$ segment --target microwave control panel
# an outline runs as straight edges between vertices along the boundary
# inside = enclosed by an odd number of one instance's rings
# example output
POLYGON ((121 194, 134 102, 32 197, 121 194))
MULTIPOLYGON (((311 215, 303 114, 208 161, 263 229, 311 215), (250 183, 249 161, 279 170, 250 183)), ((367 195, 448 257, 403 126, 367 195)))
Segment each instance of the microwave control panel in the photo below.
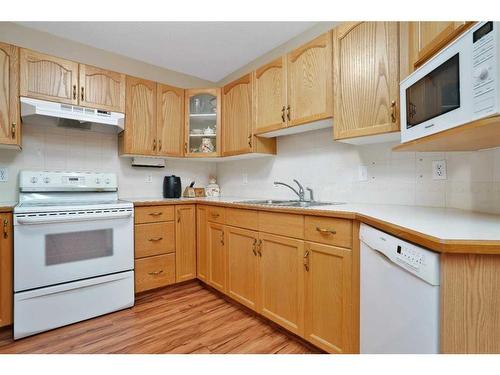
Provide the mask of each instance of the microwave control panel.
POLYGON ((473 75, 472 80, 473 88, 473 108, 474 114, 483 116, 495 111, 496 95, 496 76, 497 72, 496 65, 496 32, 492 29, 498 25, 491 22, 487 22, 472 33, 472 39, 473 46, 472 51, 472 57, 473 75))

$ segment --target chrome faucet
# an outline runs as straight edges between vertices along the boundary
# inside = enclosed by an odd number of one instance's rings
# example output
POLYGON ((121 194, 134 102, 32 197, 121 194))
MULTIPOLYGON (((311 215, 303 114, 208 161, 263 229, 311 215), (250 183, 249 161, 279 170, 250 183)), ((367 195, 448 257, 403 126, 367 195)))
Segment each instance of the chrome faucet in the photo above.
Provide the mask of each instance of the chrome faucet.
POLYGON ((314 202, 314 193, 312 188, 308 187, 306 187, 306 190, 308 190, 310 195, 310 201, 313 202, 314 202))
POLYGON ((275 186, 280 185, 287 187, 293 191, 299 198, 300 201, 305 201, 305 194, 303 186, 295 179, 293 180, 298 186, 298 191, 293 187, 287 184, 282 182, 276 181, 274 183, 275 186))

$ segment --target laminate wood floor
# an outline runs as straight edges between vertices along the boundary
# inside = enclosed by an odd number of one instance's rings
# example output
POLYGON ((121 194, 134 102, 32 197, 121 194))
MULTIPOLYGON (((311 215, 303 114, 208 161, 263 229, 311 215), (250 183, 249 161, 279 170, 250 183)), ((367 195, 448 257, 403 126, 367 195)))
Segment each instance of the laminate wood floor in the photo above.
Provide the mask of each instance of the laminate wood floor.
POLYGON ((0 353, 206 353, 287 353, 291 354, 308 353, 320 353, 320 351, 237 305, 227 301, 217 294, 203 286, 196 281, 177 286, 173 286, 141 295, 137 299, 134 307, 16 341, 12 341, 12 333, 10 329, 0 331, 0 353))

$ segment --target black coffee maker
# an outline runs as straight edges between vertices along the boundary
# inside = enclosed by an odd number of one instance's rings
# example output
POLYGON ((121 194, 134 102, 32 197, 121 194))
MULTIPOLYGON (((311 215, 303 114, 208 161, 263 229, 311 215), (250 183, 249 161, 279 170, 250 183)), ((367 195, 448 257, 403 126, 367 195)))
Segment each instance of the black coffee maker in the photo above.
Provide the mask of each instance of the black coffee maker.
POLYGON ((164 178, 163 185, 163 197, 166 198, 180 198, 182 190, 180 177, 173 175, 169 176, 165 176, 164 178))

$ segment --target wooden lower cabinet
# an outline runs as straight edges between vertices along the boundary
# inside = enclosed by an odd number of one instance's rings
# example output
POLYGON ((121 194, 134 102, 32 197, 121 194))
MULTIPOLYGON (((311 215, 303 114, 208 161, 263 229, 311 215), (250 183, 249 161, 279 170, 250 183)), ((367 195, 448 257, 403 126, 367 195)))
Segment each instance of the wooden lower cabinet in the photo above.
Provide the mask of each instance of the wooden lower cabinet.
POLYGON ((304 292, 304 267, 303 263, 304 241, 269 234, 259 233, 260 278, 261 314, 279 324, 295 334, 302 335, 304 328, 303 300, 304 292))
POLYGON ((207 283, 221 292, 226 292, 226 263, 224 230, 224 226, 220 224, 209 222, 208 225, 207 235, 208 243, 208 278, 207 283))
POLYGON ((331 353, 354 353, 352 333, 354 318, 352 311, 351 274, 351 256, 352 250, 343 248, 306 242, 305 247, 304 261, 305 269, 305 327, 304 337, 313 344, 331 353))
POLYGON ((13 302, 13 238, 12 213, 0 213, 0 223, 1 227, 0 234, 0 327, 6 326, 12 324, 13 302))
POLYGON ((176 281, 179 282, 196 278, 196 205, 182 205, 176 207, 176 277, 176 281))
POLYGON ((166 254, 164 255, 154 256, 135 260, 135 292, 137 293, 148 290, 153 289, 175 283, 176 279, 175 270, 175 254, 166 254))
POLYGON ((254 231, 226 226, 226 232, 225 230, 227 247, 227 295, 253 310, 257 310, 259 287, 258 289, 259 282, 258 278, 259 274, 259 259, 257 249, 258 237, 258 233, 254 231))

